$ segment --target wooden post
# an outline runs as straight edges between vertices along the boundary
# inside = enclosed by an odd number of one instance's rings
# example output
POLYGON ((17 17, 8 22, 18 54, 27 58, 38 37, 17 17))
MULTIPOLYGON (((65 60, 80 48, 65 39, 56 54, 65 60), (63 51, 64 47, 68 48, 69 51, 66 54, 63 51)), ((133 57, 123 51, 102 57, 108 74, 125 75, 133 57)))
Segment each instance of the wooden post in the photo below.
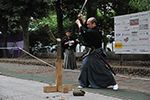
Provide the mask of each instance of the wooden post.
POLYGON ((62 86, 62 67, 61 54, 61 39, 58 38, 57 41, 57 57, 56 64, 55 68, 56 66, 55 71, 55 82, 56 86, 62 86))
POLYGON ((46 28, 47 33, 51 40, 56 41, 57 39, 57 56, 55 68, 55 84, 48 86, 44 87, 44 92, 59 92, 68 93, 68 91, 72 90, 72 85, 66 85, 62 86, 62 69, 63 65, 62 67, 61 54, 61 39, 59 38, 56 39, 52 33, 52 31, 51 31, 49 26, 47 25, 45 25, 45 30, 46 28))
POLYGON ((56 86, 62 86, 62 64, 61 60, 60 60, 56 62, 56 65, 55 68, 56 66, 55 71, 55 82, 56 86))

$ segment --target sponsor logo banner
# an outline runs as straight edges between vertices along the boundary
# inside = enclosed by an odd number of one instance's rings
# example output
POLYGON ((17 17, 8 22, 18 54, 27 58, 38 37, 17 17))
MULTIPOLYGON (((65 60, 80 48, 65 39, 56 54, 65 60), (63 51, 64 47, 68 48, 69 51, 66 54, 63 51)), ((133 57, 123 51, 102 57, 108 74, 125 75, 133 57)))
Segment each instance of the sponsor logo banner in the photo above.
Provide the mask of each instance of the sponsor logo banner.
POLYGON ((130 20, 130 26, 137 25, 139 25, 139 19, 134 19, 130 20))
POLYGON ((139 38, 139 40, 148 40, 148 38, 139 38))
POLYGON ((143 25, 139 25, 139 30, 148 30, 148 24, 141 24, 143 25))
POLYGON ((114 21, 115 33, 115 53, 118 54, 126 54, 124 53, 133 54, 150 54, 150 22, 150 11, 145 11, 147 12, 142 12, 131 14, 119 16, 116 16, 114 21))
POLYGON ((115 43, 115 49, 122 49, 122 43, 115 43))

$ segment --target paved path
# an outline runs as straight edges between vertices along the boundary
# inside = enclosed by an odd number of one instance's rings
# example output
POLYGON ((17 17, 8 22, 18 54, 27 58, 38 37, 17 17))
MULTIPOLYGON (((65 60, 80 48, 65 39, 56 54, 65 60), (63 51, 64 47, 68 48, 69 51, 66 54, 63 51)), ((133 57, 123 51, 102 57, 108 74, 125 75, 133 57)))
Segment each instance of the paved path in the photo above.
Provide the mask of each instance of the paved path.
MULTIPOLYGON (((111 100, 113 100, 112 97, 116 97, 114 99, 118 98, 126 100, 150 100, 150 79, 148 78, 141 78, 133 77, 130 79, 123 81, 118 82, 119 86, 119 90, 117 91, 113 91, 111 87, 107 89, 96 89, 86 88, 82 89, 87 92, 85 96, 83 97, 75 97, 72 95, 72 91, 66 94, 62 93, 55 93, 57 92, 51 93, 43 93, 43 87, 53 83, 55 82, 54 75, 55 72, 39 73, 34 73, 36 72, 43 71, 52 70, 51 68, 47 67, 29 65, 13 64, 12 64, 0 63, 0 72, 3 73, 8 73, 7 76, 0 75, 0 100, 35 100, 33 99, 28 99, 27 97, 35 98, 37 100, 45 100, 43 99, 50 100, 58 100, 62 98, 63 96, 67 100, 81 100, 79 99, 88 100, 98 100, 103 100, 103 99, 99 99, 99 95, 100 97, 100 98, 104 97, 104 100, 110 100, 109 97, 111 97, 111 100), (11 73, 15 73, 18 72, 33 72, 33 73, 13 74, 8 74, 11 73), (140 92, 136 91, 138 90, 143 90, 140 92), (91 98, 90 95, 95 95, 91 98), (18 98, 15 97, 19 96, 18 97, 18 98), (12 77, 17 77, 15 78, 12 77), (26 79, 24 80, 21 79, 26 79), (106 99, 105 96, 107 97, 106 99)), ((64 71, 63 72, 63 84, 74 84, 79 82, 75 81, 78 76, 79 72, 80 71, 72 70, 66 70, 64 71), (74 80, 71 79, 76 79, 74 80)), ((125 77, 123 76, 118 75, 114 77, 116 78, 114 79, 119 79, 125 77)), ((72 88, 77 89, 77 85, 72 88)))
POLYGON ((120 99, 108 96, 105 96, 100 94, 88 92, 86 92, 85 96, 73 96, 73 95, 72 91, 69 91, 69 93, 62 93, 58 92, 46 93, 43 92, 43 88, 44 86, 48 86, 49 85, 44 83, 28 80, 15 78, 6 76, 0 75, 0 100, 122 100, 120 99))

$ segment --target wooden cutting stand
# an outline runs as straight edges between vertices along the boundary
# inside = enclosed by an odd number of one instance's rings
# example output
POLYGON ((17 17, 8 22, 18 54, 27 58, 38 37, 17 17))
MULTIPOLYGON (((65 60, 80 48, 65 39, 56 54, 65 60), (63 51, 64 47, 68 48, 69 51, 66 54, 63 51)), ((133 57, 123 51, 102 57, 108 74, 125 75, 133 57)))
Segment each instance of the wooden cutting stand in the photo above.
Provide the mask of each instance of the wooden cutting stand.
POLYGON ((63 62, 61 60, 61 39, 59 38, 55 39, 48 25, 45 26, 45 27, 48 34, 51 40, 52 37, 54 38, 52 40, 57 40, 57 58, 55 64, 55 84, 53 84, 49 86, 45 86, 44 88, 44 92, 59 92, 68 93, 68 91, 72 90, 72 85, 62 85, 62 64, 63 62))

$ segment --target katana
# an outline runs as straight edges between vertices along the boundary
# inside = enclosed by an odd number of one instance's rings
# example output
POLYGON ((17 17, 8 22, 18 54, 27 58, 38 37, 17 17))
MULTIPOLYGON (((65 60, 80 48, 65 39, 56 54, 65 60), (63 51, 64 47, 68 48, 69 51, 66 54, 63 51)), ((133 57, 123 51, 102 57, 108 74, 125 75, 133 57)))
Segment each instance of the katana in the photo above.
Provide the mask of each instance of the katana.
POLYGON ((108 67, 111 72, 115 75, 116 75, 116 74, 112 68, 107 62, 103 56, 102 56, 101 52, 104 52, 100 50, 97 54, 98 57, 103 60, 103 61, 108 67))
POLYGON ((81 9, 80 13, 82 13, 85 6, 88 0, 85 0, 85 1, 81 9))

